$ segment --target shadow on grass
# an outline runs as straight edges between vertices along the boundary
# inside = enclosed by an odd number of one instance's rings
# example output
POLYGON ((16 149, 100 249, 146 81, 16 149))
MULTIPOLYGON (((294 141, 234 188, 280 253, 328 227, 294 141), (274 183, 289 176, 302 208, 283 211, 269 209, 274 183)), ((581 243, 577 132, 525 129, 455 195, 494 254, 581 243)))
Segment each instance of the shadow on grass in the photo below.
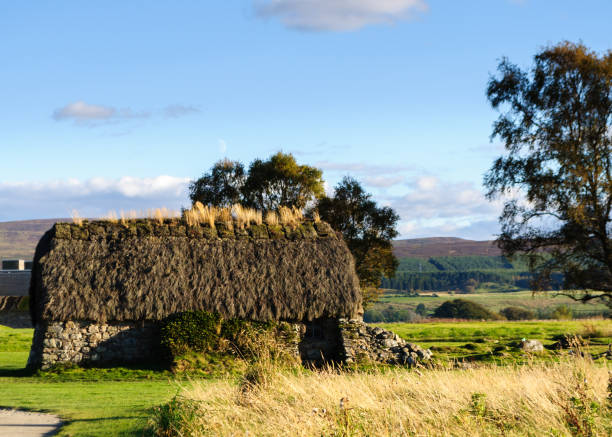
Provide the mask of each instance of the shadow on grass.
POLYGON ((30 377, 36 374, 35 373, 35 372, 29 369, 24 368, 16 369, 4 369, 0 368, 0 377, 16 378, 23 377, 30 377))
POLYGON ((172 375, 167 365, 156 363, 143 363, 138 365, 117 365, 95 366, 58 365, 46 370, 42 370, 23 368, 0 368, 0 378, 39 378, 48 381, 93 381, 142 380, 166 379, 172 375))

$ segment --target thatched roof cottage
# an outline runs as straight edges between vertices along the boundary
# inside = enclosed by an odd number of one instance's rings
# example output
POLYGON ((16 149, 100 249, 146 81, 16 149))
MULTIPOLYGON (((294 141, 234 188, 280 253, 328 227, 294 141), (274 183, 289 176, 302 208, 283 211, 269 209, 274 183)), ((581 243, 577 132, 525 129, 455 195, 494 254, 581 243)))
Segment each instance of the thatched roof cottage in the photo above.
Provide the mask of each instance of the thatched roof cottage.
POLYGON ((343 318, 353 319, 361 313, 361 295, 352 257, 343 240, 326 223, 306 221, 289 225, 254 224, 247 226, 226 222, 209 225, 176 219, 155 220, 141 219, 124 222, 95 221, 78 224, 58 223, 42 237, 36 249, 30 289, 30 305, 35 332, 29 367, 47 367, 59 362, 73 363, 128 361, 151 358, 157 322, 172 314, 190 310, 203 310, 220 313, 224 317, 263 321, 286 321, 309 324, 343 318))

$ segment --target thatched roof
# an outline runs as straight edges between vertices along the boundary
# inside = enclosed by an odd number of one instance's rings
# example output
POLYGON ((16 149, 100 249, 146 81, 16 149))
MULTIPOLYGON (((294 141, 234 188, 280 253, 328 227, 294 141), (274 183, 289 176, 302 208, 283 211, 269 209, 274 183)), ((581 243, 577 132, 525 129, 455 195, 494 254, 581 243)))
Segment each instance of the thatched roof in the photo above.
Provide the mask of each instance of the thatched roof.
POLYGON ((260 224, 241 229, 220 223, 214 228, 204 225, 187 226, 182 220, 165 220, 163 224, 150 220, 135 220, 124 224, 102 221, 86 222, 80 225, 63 223, 56 224, 43 237, 36 248, 30 292, 33 321, 66 321, 71 320, 120 321, 158 320, 176 312, 198 309, 218 312, 224 316, 264 321, 273 320, 311 320, 323 317, 354 317, 361 309, 361 297, 352 257, 342 239, 325 223, 305 222, 296 226, 260 224))

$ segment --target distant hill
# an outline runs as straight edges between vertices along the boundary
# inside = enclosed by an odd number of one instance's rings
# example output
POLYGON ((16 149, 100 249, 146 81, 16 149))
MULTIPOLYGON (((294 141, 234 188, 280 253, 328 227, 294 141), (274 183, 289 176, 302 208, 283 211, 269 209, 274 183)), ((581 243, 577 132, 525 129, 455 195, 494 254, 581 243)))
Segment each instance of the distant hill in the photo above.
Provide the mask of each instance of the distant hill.
POLYGON ((71 219, 42 219, 40 220, 12 221, 8 222, 0 222, 0 259, 4 259, 17 258, 29 260, 33 258, 35 247, 41 237, 55 222, 62 221, 68 221, 71 219))
POLYGON ((440 256, 497 256, 501 255, 500 249, 496 246, 494 241, 477 241, 451 237, 434 237, 432 238, 411 239, 397 240, 393 243, 395 255, 399 258, 406 257, 417 257, 426 258, 440 256))
MULTIPOLYGON (((438 256, 456 256, 477 255, 484 256, 491 255, 495 256, 501 254, 500 250, 496 247, 492 241, 477 241, 448 237, 395 240, 394 245, 394 250, 397 257, 417 257, 426 258, 438 256)), ((13 258, 32 259, 36 245, 41 236, 57 221, 71 221, 65 219, 48 219, 4 222, 0 222, 0 259, 13 258)))

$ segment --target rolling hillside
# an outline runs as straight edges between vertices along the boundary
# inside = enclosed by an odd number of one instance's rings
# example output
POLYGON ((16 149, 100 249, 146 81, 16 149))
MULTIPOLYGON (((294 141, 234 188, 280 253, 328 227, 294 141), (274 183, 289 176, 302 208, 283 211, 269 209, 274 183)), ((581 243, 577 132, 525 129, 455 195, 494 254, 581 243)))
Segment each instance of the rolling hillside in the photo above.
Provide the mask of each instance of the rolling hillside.
POLYGON ((394 252, 398 258, 411 257, 415 257, 426 258, 440 256, 498 256, 502 254, 500 250, 493 241, 477 241, 451 237, 435 237, 431 238, 396 240, 394 243, 394 252))
POLYGON ((32 259, 36 245, 41 237, 55 222, 62 221, 67 221, 71 219, 42 219, 40 220, 14 221, 8 222, 0 222, 0 259, 15 258, 32 259))

